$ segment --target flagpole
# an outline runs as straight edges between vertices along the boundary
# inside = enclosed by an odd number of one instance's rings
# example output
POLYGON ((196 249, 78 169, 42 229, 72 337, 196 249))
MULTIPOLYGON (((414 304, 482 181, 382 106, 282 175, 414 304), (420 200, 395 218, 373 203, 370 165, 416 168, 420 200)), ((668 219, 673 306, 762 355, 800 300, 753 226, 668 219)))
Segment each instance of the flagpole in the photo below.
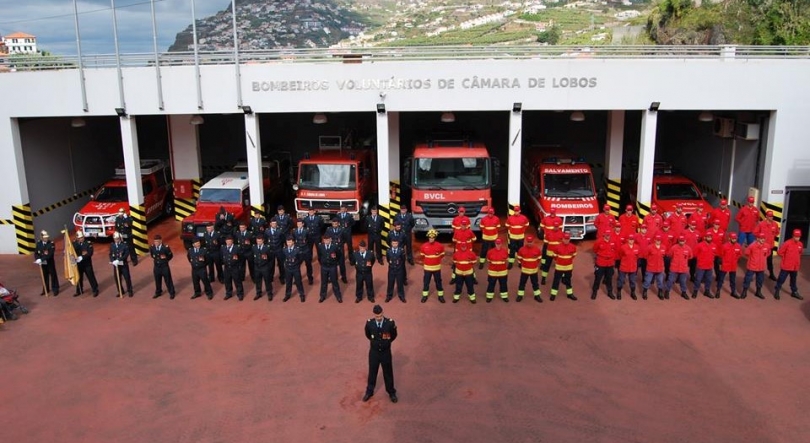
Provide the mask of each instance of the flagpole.
POLYGON ((155 61, 156 79, 159 109, 164 111, 164 102, 162 88, 162 81, 158 51, 157 27, 156 24, 155 0, 150 0, 151 8, 152 27, 153 37, 153 41, 155 61))
POLYGON ((111 0, 111 5, 113 20, 114 44, 115 48, 116 62, 118 80, 120 107, 126 111, 126 105, 124 95, 123 77, 121 65, 119 43, 117 25, 117 17, 115 4, 115 0, 111 0))
POLYGON ((198 43, 196 21, 196 17, 195 0, 191 0, 192 20, 194 62, 195 68, 197 96, 197 106, 199 110, 203 110, 203 105, 201 85, 201 79, 199 57, 198 43))
POLYGON ((236 0, 232 0, 232 17, 233 29, 234 51, 234 57, 236 81, 237 97, 237 107, 241 109, 243 104, 241 80, 239 53, 239 46, 236 9, 236 0))
POLYGON ((81 42, 78 17, 77 0, 73 0, 74 14, 74 22, 77 46, 77 51, 81 90, 83 111, 88 112, 89 108, 87 97, 85 79, 81 46, 81 42))

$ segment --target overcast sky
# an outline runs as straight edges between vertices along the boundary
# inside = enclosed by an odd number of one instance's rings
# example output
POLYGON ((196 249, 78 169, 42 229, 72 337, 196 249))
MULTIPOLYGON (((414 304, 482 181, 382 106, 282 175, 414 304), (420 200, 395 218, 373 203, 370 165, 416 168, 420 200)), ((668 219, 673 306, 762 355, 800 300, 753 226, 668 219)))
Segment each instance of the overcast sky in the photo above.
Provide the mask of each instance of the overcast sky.
MULTIPOLYGON (((36 35, 38 48, 56 54, 76 54, 77 50, 73 11, 73 0, 0 0, 0 36, 19 31, 36 35)), ((120 50, 124 53, 153 52, 151 9, 150 0, 115 0, 120 50)), ((113 54, 114 48, 111 0, 77 0, 78 5, 81 40, 83 54, 113 54)), ((174 41, 176 34, 192 23, 191 0, 154 0, 157 20, 158 49, 164 52, 174 41)), ((230 7, 231 0, 194 0, 198 20, 230 7)))

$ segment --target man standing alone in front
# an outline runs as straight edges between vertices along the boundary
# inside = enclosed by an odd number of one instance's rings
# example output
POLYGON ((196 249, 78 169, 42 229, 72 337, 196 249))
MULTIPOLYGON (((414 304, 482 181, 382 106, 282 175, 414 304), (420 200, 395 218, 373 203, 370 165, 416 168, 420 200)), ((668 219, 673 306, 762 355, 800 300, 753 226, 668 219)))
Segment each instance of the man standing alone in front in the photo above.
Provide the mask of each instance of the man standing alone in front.
POLYGON ((379 367, 382 366, 385 388, 393 404, 398 401, 394 384, 391 347, 392 342, 397 338, 397 327, 393 319, 385 318, 383 314, 383 308, 376 304, 373 308, 374 317, 368 320, 365 326, 365 335, 370 342, 368 383, 367 388, 362 400, 366 402, 373 396, 379 367))

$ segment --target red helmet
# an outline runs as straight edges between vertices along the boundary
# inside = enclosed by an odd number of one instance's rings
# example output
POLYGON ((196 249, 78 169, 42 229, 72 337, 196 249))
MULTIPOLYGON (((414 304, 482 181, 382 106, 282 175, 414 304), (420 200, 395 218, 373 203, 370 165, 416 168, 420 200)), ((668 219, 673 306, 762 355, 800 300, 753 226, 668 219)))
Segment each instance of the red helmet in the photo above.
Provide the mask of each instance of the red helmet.
POLYGON ((652 210, 657 211, 658 207, 657 204, 653 203, 650 208, 652 210))
POLYGON ((556 208, 551 208, 550 211, 550 215, 556 215, 556 208))
POLYGON ((654 236, 654 240, 656 241, 660 241, 662 240, 662 236, 659 234, 658 234, 654 236))
POLYGON ((496 212, 495 211, 493 207, 489 207, 488 210, 488 214, 492 215, 496 212))
POLYGON ((722 199, 720 202, 721 207, 722 206, 726 206, 727 205, 727 201, 726 199, 722 199))
POLYGON ((737 234, 735 232, 731 232, 729 235, 729 238, 732 240, 736 240, 737 238, 737 234))
POLYGON ((458 209, 458 213, 460 213, 461 214, 466 212, 466 210, 464 206, 460 206, 458 209))
POLYGON ((713 224, 719 225, 720 224, 720 220, 718 219, 714 219, 713 222, 713 224))
POLYGON ((704 240, 705 238, 707 240, 712 239, 713 235, 709 232, 708 232, 704 235, 704 240))
POLYGON ((772 217, 774 215, 773 211, 769 210, 765 212, 767 217, 772 217))
POLYGON ((498 238, 495 240, 495 244, 497 245, 501 245, 503 243, 502 239, 498 238))
POLYGON ((534 239, 535 238, 531 235, 527 235, 529 236, 526 236, 526 243, 533 243, 534 239))
POLYGON ((753 196, 749 196, 747 199, 748 204, 749 203, 753 203, 755 202, 755 198, 753 196))
POLYGON ((520 206, 519 205, 515 205, 513 210, 515 211, 513 212, 520 212, 521 210, 520 206))
POLYGON ((603 206, 603 210, 606 211, 611 210, 610 205, 606 204, 603 206))
POLYGON ((633 205, 629 204, 627 204, 625 208, 625 211, 632 211, 633 209, 633 205))
POLYGON ((793 237, 801 237, 802 233, 800 229, 794 229, 792 233, 793 237))
POLYGON ((679 236, 678 239, 679 242, 684 241, 685 241, 685 237, 683 236, 679 236))

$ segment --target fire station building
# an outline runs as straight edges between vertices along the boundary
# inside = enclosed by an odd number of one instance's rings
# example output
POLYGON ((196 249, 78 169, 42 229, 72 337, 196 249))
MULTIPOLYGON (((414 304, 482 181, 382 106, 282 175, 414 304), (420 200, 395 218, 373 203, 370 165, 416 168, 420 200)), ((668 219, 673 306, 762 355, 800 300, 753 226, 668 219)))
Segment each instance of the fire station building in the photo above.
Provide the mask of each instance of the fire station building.
POLYGON ((762 211, 774 210, 783 230, 810 229, 810 152, 806 126, 810 120, 810 47, 626 47, 582 48, 500 47, 469 48, 371 48, 361 52, 309 51, 270 51, 237 58, 231 53, 189 55, 162 54, 154 58, 123 54, 120 59, 96 57, 18 69, 0 75, 0 172, 4 190, 0 195, 0 254, 32 253, 37 232, 72 227, 73 215, 119 166, 125 167, 128 198, 136 225, 136 245, 145 252, 144 190, 139 171, 140 159, 159 158, 169 161, 175 183, 191 184, 190 189, 175 188, 175 200, 193 204, 196 184, 242 159, 247 161, 252 207, 264 208, 261 160, 271 151, 289 152, 293 163, 323 135, 342 135, 350 131, 376 147, 378 199, 382 214, 399 209, 402 164, 414 144, 435 130, 474 132, 501 164, 498 211, 505 214, 512 205, 521 204, 521 154, 528 146, 553 145, 578 153, 595 167, 597 187, 605 187, 610 204, 618 210, 619 190, 631 180, 639 197, 635 207, 642 216, 649 210, 655 162, 667 161, 699 185, 712 205, 724 197, 736 206, 753 195, 762 211), (634 165, 638 177, 627 177, 627 165, 634 165))

